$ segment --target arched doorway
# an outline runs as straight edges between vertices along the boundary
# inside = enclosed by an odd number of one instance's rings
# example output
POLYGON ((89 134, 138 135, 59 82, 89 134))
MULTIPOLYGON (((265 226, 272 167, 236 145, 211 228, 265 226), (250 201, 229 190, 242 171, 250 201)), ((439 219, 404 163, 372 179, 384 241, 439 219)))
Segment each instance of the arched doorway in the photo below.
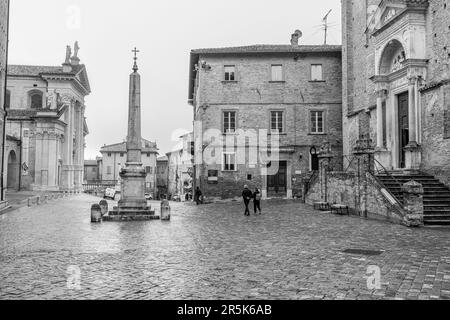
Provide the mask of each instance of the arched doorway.
POLYGON ((8 158, 7 177, 7 188, 11 190, 18 190, 19 188, 19 163, 15 151, 12 150, 9 154, 8 158))

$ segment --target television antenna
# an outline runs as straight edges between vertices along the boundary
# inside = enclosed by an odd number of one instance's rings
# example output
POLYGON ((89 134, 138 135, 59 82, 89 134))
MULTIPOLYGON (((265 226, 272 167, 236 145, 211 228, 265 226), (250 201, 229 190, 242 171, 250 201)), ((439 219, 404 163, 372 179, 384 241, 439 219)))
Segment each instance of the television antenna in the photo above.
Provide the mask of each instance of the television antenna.
POLYGON ((328 22, 328 17, 332 11, 332 9, 330 9, 326 15, 324 17, 322 21, 323 21, 324 33, 324 45, 328 44, 327 43, 327 35, 329 27, 328 22))

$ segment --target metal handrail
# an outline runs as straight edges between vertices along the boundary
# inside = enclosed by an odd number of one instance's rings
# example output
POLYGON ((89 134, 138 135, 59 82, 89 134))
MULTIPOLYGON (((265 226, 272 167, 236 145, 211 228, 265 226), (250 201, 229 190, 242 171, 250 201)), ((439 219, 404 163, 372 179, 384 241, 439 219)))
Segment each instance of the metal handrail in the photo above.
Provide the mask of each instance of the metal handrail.
POLYGON ((349 156, 345 155, 343 157, 348 160, 349 160, 349 163, 347 167, 344 171, 344 172, 348 172, 348 171, 350 168, 353 162, 353 161, 358 157, 354 156, 350 158, 349 156))
MULTIPOLYGON (((402 188, 402 184, 384 167, 378 160, 374 159, 375 164, 377 164, 382 168, 384 172, 383 173, 385 174, 395 182, 400 188, 400 189, 402 188)), ((388 190, 392 197, 393 196, 399 203, 403 203, 393 194, 388 190)), ((377 171, 378 176, 380 173, 380 171, 377 166, 375 166, 377 171)))
POLYGON ((305 194, 309 191, 310 187, 313 182, 318 176, 318 171, 313 171, 313 173, 308 181, 307 180, 305 194))

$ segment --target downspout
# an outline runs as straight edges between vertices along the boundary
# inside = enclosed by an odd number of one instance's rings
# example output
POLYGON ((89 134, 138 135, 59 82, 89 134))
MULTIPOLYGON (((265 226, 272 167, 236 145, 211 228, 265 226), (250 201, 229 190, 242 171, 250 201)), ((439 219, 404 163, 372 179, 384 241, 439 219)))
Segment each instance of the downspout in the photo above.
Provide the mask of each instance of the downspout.
POLYGON ((9 12, 10 4, 10 0, 8 0, 7 5, 7 15, 6 48, 6 54, 5 73, 5 77, 4 90, 3 94, 4 98, 3 106, 2 107, 4 111, 3 124, 3 138, 2 145, 3 143, 2 149, 1 160, 2 158, 1 165, 2 163, 1 172, 1 176, 0 180, 1 186, 0 185, 1 191, 1 195, 0 197, 1 201, 5 201, 4 188, 4 182, 5 166, 4 162, 5 158, 6 136, 6 126, 7 112, 5 107, 6 103, 7 82, 8 70, 8 61, 9 39, 9 26, 10 16, 9 12))
POLYGON ((19 157, 19 171, 18 169, 19 176, 18 183, 19 181, 18 187, 18 191, 21 191, 22 175, 22 162, 23 156, 22 158, 23 148, 22 150, 23 144, 23 123, 24 122, 20 121, 20 139, 19 146, 20 150, 19 157))

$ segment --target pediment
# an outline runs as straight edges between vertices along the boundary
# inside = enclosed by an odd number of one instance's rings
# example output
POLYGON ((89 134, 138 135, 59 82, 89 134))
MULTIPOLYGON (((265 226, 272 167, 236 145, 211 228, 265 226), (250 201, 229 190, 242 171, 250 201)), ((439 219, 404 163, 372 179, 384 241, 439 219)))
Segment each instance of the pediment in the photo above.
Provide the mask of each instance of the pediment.
POLYGON ((380 4, 374 11, 372 8, 371 16, 370 21, 368 25, 368 31, 373 32, 380 29, 387 24, 392 21, 402 13, 407 7, 406 0, 383 0, 380 4))
POLYGON ((90 88, 90 85, 86 69, 84 65, 83 65, 79 72, 76 75, 76 77, 79 82, 84 88, 89 94, 91 90, 90 88))

